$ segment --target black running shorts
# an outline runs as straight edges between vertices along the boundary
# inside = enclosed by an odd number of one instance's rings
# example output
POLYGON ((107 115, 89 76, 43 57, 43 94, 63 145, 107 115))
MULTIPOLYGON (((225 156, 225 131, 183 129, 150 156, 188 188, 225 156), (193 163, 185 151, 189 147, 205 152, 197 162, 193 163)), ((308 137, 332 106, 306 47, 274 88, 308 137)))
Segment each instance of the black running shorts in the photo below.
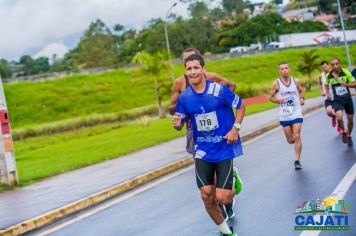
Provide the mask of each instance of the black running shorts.
POLYGON ((325 109, 326 108, 329 106, 332 106, 333 108, 333 100, 326 99, 324 102, 325 109))
POLYGON ((227 189, 232 189, 233 183, 233 159, 224 160, 219 162, 215 163, 208 162, 200 159, 195 159, 195 163, 196 179, 198 187, 200 188, 207 185, 214 185, 215 181, 214 182, 215 172, 216 174, 216 188, 227 189))
POLYGON ((335 113, 340 110, 342 111, 345 110, 346 114, 348 114, 350 115, 354 114, 354 110, 353 103, 352 99, 346 99, 344 100, 334 100, 333 102, 333 106, 335 113))

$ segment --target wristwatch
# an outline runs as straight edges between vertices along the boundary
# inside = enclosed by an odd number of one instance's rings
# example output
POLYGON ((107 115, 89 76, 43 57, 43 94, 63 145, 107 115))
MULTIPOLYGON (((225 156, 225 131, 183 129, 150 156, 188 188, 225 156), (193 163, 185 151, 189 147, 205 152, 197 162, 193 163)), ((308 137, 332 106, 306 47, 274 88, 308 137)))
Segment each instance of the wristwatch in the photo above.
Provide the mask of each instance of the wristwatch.
POLYGON ((233 126, 234 127, 239 130, 243 127, 242 126, 240 123, 234 123, 233 126))

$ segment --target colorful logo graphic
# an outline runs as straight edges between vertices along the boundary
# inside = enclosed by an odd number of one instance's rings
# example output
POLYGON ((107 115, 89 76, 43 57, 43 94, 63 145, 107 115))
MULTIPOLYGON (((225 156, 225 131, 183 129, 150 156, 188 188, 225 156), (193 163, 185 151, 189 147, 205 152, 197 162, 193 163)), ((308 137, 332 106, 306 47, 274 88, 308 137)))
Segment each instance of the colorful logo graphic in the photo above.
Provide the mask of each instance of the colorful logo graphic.
POLYGON ((340 200, 333 196, 329 196, 322 200, 318 199, 303 202, 301 205, 297 205, 295 212, 297 215, 295 218, 295 230, 350 230, 348 214, 348 211, 351 207, 345 203, 344 200, 340 200))
POLYGON ((341 37, 337 36, 334 36, 328 33, 323 33, 321 34, 317 37, 313 39, 315 43, 319 45, 324 44, 340 43, 341 41, 341 37))

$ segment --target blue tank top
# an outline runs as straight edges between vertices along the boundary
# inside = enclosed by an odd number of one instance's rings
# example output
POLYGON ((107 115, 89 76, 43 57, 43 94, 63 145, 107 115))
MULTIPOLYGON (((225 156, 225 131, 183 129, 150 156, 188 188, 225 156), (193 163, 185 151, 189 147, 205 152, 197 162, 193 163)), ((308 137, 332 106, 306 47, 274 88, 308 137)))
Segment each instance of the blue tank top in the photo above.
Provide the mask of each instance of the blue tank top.
POLYGON ((179 96, 176 108, 176 113, 180 115, 184 121, 189 118, 192 123, 193 134, 194 140, 197 146, 194 155, 195 158, 201 159, 210 162, 216 162, 237 157, 243 154, 240 137, 239 137, 237 142, 233 144, 227 144, 227 140, 223 138, 231 129, 235 120, 234 114, 232 108, 240 108, 243 99, 236 95, 224 85, 217 84, 206 80, 206 87, 203 93, 198 93, 193 89, 191 85, 179 96))

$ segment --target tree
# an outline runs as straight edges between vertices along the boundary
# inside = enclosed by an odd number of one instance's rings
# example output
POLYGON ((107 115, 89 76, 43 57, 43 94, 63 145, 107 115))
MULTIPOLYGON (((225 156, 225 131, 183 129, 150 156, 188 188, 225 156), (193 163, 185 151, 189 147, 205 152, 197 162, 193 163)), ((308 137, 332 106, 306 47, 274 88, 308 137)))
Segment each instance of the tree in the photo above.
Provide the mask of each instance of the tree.
POLYGON ((207 5, 203 2, 199 2, 201 1, 197 2, 196 2, 189 5, 188 10, 189 11, 192 18, 201 19, 209 17, 210 13, 207 5))
POLYGON ((234 12, 237 13, 242 13, 245 7, 245 4, 243 0, 222 0, 222 4, 223 8, 226 12, 230 14, 234 12))
POLYGON ((8 64, 7 60, 3 59, 1 59, 0 62, 0 77, 3 78, 10 78, 12 74, 12 72, 8 64))
MULTIPOLYGON (((81 68, 89 68, 109 66, 115 65, 118 60, 118 53, 117 40, 116 36, 112 34, 109 28, 99 19, 94 22, 92 22, 87 30, 85 30, 84 34, 76 48, 69 53, 72 55, 68 56, 73 60, 75 66, 81 68)), ((117 26, 117 29, 120 29, 120 26, 117 26)))
POLYGON ((170 65, 168 61, 168 53, 161 52, 157 52, 154 54, 150 54, 145 51, 141 51, 135 55, 132 61, 135 63, 139 63, 142 67, 142 71, 149 76, 152 81, 156 96, 156 99, 158 107, 159 117, 161 118, 165 117, 165 112, 164 108, 162 104, 163 97, 167 91, 167 84, 161 78, 161 73, 163 69, 169 68, 170 65))
POLYGON ((300 63, 298 65, 298 72, 299 70, 302 74, 306 74, 308 78, 307 82, 306 83, 306 90, 309 91, 310 91, 312 82, 312 73, 319 68, 319 63, 315 61, 320 58, 320 55, 317 55, 315 54, 316 50, 314 49, 307 52, 303 53, 300 63))

